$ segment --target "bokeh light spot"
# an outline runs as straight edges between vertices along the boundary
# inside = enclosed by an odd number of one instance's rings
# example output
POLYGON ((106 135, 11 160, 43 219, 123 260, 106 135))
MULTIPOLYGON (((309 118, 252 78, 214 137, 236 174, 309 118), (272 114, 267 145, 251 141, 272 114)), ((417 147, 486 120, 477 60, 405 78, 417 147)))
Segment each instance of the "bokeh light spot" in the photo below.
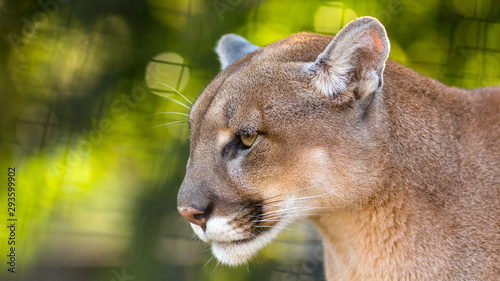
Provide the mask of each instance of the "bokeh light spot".
POLYGON ((15 51, 11 51, 8 60, 8 70, 15 87, 19 93, 38 101, 54 101, 63 96, 81 96, 88 95, 90 91, 100 80, 99 78, 121 69, 119 66, 127 62, 122 59, 128 56, 130 51, 130 33, 126 23, 120 16, 110 15, 96 20, 94 25, 84 28, 76 19, 63 33, 55 29, 36 27, 37 32, 15 51))
POLYGON ((185 64, 183 57, 176 53, 168 52, 155 56, 152 61, 148 63, 146 70, 146 80, 148 87, 166 91, 172 91, 171 87, 181 92, 185 89, 189 81, 190 74, 189 69, 185 64))

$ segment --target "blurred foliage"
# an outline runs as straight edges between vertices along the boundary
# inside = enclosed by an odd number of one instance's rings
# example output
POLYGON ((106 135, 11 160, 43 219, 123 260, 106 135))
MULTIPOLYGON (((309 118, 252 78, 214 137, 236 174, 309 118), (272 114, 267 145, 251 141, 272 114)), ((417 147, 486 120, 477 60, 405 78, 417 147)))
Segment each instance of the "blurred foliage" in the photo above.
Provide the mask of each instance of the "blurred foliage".
MULTIPOLYGON (((316 233, 306 224, 300 224, 282 235, 280 242, 268 247, 246 267, 228 268, 211 261, 207 246, 193 238, 189 227, 176 212, 176 194, 182 180, 189 149, 186 116, 190 104, 220 69, 213 49, 219 37, 226 33, 236 33, 261 46, 300 31, 333 34, 356 16, 374 15, 386 26, 391 42, 391 58, 419 72, 451 85, 468 88, 496 85, 500 80, 500 2, 493 0, 348 0, 344 1, 228 0, 107 0, 0 0, 0 134, 1 182, 7 183, 7 167, 16 167, 16 236, 17 280, 116 280, 122 272, 141 280, 313 280, 321 277, 321 253, 316 233)), ((13 277, 6 271, 7 233, 4 226, 0 234, 0 251, 3 265, 0 275, 1 280, 13 277)), ((7 223, 7 193, 2 191, 0 221, 7 223)))

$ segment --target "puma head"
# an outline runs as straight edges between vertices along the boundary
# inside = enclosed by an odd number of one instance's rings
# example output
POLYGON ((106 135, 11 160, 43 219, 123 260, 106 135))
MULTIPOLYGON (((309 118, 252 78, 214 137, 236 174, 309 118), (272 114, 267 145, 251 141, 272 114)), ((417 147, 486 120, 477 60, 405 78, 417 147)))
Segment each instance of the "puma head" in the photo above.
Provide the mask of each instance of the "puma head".
POLYGON ((389 49, 389 42, 383 26, 375 18, 363 17, 350 22, 334 38, 315 34, 299 33, 260 48, 237 35, 227 34, 221 38, 216 49, 223 69, 198 97, 190 112, 190 153, 185 177, 178 194, 178 210, 189 222, 200 239, 211 244, 214 256, 223 263, 231 265, 241 264, 276 237, 279 232, 295 221, 341 209, 352 208, 376 192, 373 188, 379 176, 377 152, 380 148, 374 140, 381 137, 366 128, 373 125, 376 118, 377 96, 383 85, 383 72, 389 49))

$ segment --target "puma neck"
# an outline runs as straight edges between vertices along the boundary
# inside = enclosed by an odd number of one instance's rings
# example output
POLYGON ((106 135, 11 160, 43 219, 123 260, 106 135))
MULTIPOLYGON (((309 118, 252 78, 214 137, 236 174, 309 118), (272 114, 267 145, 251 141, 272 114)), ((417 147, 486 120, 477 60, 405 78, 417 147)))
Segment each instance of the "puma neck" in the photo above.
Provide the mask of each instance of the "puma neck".
MULTIPOLYGON (((479 254, 471 250, 478 244, 484 248, 494 248, 498 242, 478 241, 474 246, 466 236, 466 232, 477 231, 471 227, 473 220, 482 220, 491 229, 500 227, 492 218, 477 216, 466 211, 474 207, 474 202, 462 198, 476 198, 486 208, 496 209, 494 189, 478 195, 473 186, 482 186, 486 183, 483 177, 479 178, 473 170, 463 167, 475 167, 493 180, 495 171, 487 171, 488 161, 498 161, 494 156, 480 155, 474 148, 481 144, 473 130, 481 125, 469 120, 477 103, 475 93, 450 87, 416 73, 389 60, 386 69, 384 90, 372 105, 373 128, 382 134, 375 134, 380 144, 379 159, 385 159, 383 168, 379 173, 377 191, 364 201, 347 209, 337 210, 332 213, 311 218, 324 238, 325 264, 327 280, 432 280, 445 279, 450 280, 465 276, 478 276, 481 267, 473 268, 465 261, 479 254), (450 272, 460 275, 449 277, 450 272)), ((485 136, 482 141, 496 141, 485 136)), ((496 241, 498 237, 491 235, 491 241, 496 241)))

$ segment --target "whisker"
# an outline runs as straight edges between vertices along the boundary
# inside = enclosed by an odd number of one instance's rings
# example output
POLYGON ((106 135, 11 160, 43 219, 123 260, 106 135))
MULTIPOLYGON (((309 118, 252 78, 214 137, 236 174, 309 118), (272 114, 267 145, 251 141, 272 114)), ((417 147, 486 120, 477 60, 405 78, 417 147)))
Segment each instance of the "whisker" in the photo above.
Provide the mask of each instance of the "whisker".
MULTIPOLYGON (((303 224, 302 225, 303 220, 294 221, 283 219, 283 217, 289 217, 287 216, 289 215, 277 218, 266 219, 251 221, 252 223, 259 222, 278 222, 276 223, 283 222, 288 222, 290 226, 291 225, 296 224, 303 228, 313 231, 313 229, 303 224)), ((276 225, 271 226, 261 225, 255 225, 252 227, 258 228, 262 228, 262 229, 275 227, 276 225)), ((301 233, 303 233, 303 231, 296 229, 285 227, 284 230, 290 230, 295 231, 301 233)), ((306 216, 312 216, 321 215, 323 214, 302 214, 306 216)), ((314 237, 310 234, 307 234, 308 237, 314 237)))
MULTIPOLYGON (((302 224, 301 225, 301 221, 296 221, 292 222, 288 225, 293 225, 295 224, 312 231, 313 229, 302 224)), ((283 228, 283 230, 289 230, 294 231, 299 233, 303 233, 304 232, 299 229, 295 229, 287 227, 283 228)), ((269 227, 273 227, 271 226, 260 226, 258 227, 264 228, 269 227)), ((308 236, 310 236, 309 234, 308 236)))
POLYGON ((250 273, 249 265, 248 261, 245 261, 244 263, 246 267, 247 271, 247 273, 250 273))
POLYGON ((164 126, 168 126, 177 124, 181 125, 179 124, 185 124, 188 122, 186 121, 173 121, 175 122, 164 123, 166 124, 157 125, 149 128, 147 129, 151 129, 164 126))
POLYGON ((192 105, 192 102, 179 92, 179 91, 172 87, 166 84, 159 82, 154 82, 162 85, 163 85, 171 89, 177 93, 182 97, 188 102, 192 105))
POLYGON ((206 246, 205 249, 200 252, 205 253, 211 251, 211 249, 207 244, 207 248, 206 246))
POLYGON ((221 261, 218 261, 213 271, 214 273, 215 271, 218 267, 220 265, 221 261))
MULTIPOLYGON (((287 230, 300 232, 300 231, 295 229, 284 227, 280 229, 285 230, 287 230)), ((273 226, 256 226, 254 227, 266 228, 266 227, 268 228, 275 227, 273 226)))
POLYGON ((263 211, 267 211, 267 210, 276 208, 277 207, 283 207, 281 203, 286 202, 284 203, 288 202, 284 200, 280 202, 278 202, 275 204, 267 206, 263 206, 262 209, 263 211))
POLYGON ((150 92, 166 99, 173 102, 178 104, 188 109, 190 109, 190 107, 183 103, 171 97, 158 93, 154 91, 150 91, 150 92))
POLYGON ((298 219, 303 219, 307 217, 315 216, 320 215, 328 215, 328 213, 322 212, 318 213, 314 212, 304 212, 303 210, 299 210, 302 212, 298 213, 297 214, 298 211, 294 213, 280 214, 273 214, 272 216, 261 218, 263 219, 258 220, 254 220, 254 222, 262 221, 266 221, 270 222, 275 221, 283 221, 292 223, 293 221, 288 220, 288 218, 294 219, 295 222, 298 219))
POLYGON ((189 114, 177 112, 157 112, 159 113, 155 113, 151 115, 167 114, 174 114, 178 115, 189 116, 189 114))
POLYGON ((337 195, 334 190, 331 190, 329 191, 321 194, 309 196, 304 197, 292 198, 289 200, 298 200, 309 199, 313 198, 322 197, 326 195, 333 195, 339 198, 339 199, 343 199, 337 195))
MULTIPOLYGON (((278 219, 267 220, 259 221, 254 221, 255 223, 266 222, 274 222, 272 223, 286 222, 290 224, 292 224, 296 222, 294 221, 287 220, 285 219, 281 219, 282 218, 278 219)), ((273 227, 276 225, 271 226, 267 225, 255 225, 252 227, 273 227)))
POLYGON ((259 204, 262 206, 270 205, 275 203, 279 203, 285 201, 285 199, 280 199, 282 200, 277 200, 269 202, 259 204))
POLYGON ((297 216, 289 215, 284 216, 282 215, 274 215, 272 216, 266 217, 259 220, 255 220, 252 222, 274 222, 281 221, 288 222, 292 223, 293 221, 288 220, 284 220, 283 218, 290 217, 295 217, 297 216))
POLYGON ((276 198, 277 197, 286 195, 284 194, 286 193, 282 193, 278 194, 274 196, 269 197, 262 200, 263 201, 265 201, 276 198))
POLYGON ((310 186, 306 187, 300 188, 296 190, 288 191, 285 193, 281 193, 264 199, 261 201, 264 201, 275 198, 279 196, 283 196, 289 193, 292 193, 302 191, 308 189, 314 188, 314 186, 310 186))
POLYGON ((278 216, 275 217, 265 218, 259 217, 261 218, 257 217, 256 218, 258 219, 251 221, 252 223, 261 222, 266 222, 283 221, 292 223, 294 221, 286 220, 275 220, 275 218, 281 218, 278 216))
POLYGON ((212 255, 209 260, 205 263, 204 267, 205 267, 213 260, 215 256, 212 255))
MULTIPOLYGON (((301 213, 300 216, 303 217, 315 216, 324 215, 328 215, 328 213, 301 213)), ((297 218, 297 216, 296 215, 288 214, 290 215, 285 215, 278 217, 274 217, 270 219, 273 220, 277 220, 275 221, 282 220, 282 218, 287 218, 291 217, 293 218, 297 218)))
POLYGON ((196 233, 192 233, 190 237, 190 238, 191 241, 195 241, 199 240, 198 235, 197 237, 196 233))
POLYGON ((256 238, 258 237, 254 234, 246 230, 245 231, 245 232, 251 235, 255 238, 256 238))
POLYGON ((296 211, 312 210, 321 209, 328 209, 331 207, 323 207, 305 206, 296 206, 298 207, 287 208, 279 210, 271 211, 264 214, 265 215, 270 214, 283 213, 287 212, 285 213, 296 211))
POLYGON ((306 211, 317 209, 330 209, 330 207, 305 207, 303 208, 298 208, 290 210, 291 209, 285 210, 281 210, 282 212, 278 213, 274 213, 270 215, 264 214, 264 216, 253 216, 257 218, 251 221, 252 223, 265 222, 278 222, 280 221, 292 223, 297 222, 285 219, 288 218, 302 218, 311 216, 322 215, 326 215, 329 213, 304 213, 306 211), (296 213, 299 212, 303 212, 299 214, 296 213))
POLYGON ((290 217, 297 217, 314 215, 318 213, 320 213, 327 216, 328 212, 321 212, 321 209, 322 210, 329 209, 327 208, 307 209, 306 207, 306 209, 302 209, 294 210, 287 212, 273 214, 274 216, 278 216, 283 218, 290 217), (316 210, 320 210, 320 211, 314 211, 316 210), (314 212, 309 212, 309 211, 313 211, 314 212))

